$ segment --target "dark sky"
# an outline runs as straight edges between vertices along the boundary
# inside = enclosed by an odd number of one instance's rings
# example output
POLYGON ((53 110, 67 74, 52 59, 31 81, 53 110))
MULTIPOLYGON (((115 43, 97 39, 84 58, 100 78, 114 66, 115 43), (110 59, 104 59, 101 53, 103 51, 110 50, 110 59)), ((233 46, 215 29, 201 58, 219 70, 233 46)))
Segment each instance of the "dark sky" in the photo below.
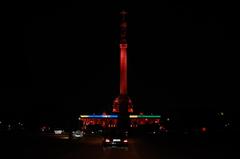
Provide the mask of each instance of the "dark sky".
POLYGON ((224 108, 234 110, 239 103, 233 103, 238 96, 238 87, 239 61, 237 57, 239 53, 239 9, 233 4, 224 4, 220 2, 180 2, 176 1, 152 2, 136 2, 131 4, 123 1, 108 2, 96 1, 85 2, 75 1, 59 2, 40 1, 36 2, 21 2, 21 4, 9 4, 4 17, 4 45, 8 48, 0 51, 5 55, 2 59, 1 76, 1 112, 11 114, 33 113, 40 112, 44 113, 53 112, 95 112, 111 109, 112 101, 119 93, 119 12, 123 7, 129 12, 128 17, 128 93, 131 98, 136 109, 147 111, 155 111, 165 109, 188 108, 224 108))

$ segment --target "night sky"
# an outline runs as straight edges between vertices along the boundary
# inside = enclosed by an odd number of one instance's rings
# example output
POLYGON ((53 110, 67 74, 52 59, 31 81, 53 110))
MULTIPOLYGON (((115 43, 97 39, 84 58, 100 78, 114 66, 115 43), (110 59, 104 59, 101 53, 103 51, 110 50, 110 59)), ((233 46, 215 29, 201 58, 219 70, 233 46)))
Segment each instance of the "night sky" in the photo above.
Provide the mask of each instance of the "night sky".
POLYGON ((132 4, 122 1, 109 2, 91 1, 83 3, 79 1, 56 2, 40 1, 38 2, 21 2, 21 4, 9 4, 4 17, 4 46, 8 48, 1 51, 4 56, 1 63, 1 95, 0 99, 1 113, 6 115, 48 113, 59 112, 63 113, 99 112, 111 110, 113 99, 119 95, 119 27, 120 18, 119 13, 123 7, 128 11, 128 94, 132 99, 135 109, 146 112, 186 108, 198 109, 219 108, 235 110, 240 102, 235 103, 239 93, 238 89, 239 59, 237 55, 239 51, 239 10, 235 4, 224 4, 220 2, 180 2, 176 1, 142 2, 138 1, 132 4))

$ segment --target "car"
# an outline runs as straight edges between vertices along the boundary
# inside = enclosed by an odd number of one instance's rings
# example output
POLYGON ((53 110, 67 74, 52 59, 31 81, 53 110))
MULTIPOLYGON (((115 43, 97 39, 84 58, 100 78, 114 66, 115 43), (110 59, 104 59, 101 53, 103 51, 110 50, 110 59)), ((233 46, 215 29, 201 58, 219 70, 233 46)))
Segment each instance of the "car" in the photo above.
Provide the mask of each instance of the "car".
POLYGON ((72 131, 72 138, 74 139, 78 138, 82 138, 84 136, 84 132, 81 130, 75 130, 77 131, 72 131))
POLYGON ((104 134, 103 139, 103 140, 102 144, 103 148, 104 151, 108 149, 114 148, 125 149, 123 150, 128 150, 128 138, 125 132, 126 131, 122 131, 117 129, 112 128, 112 129, 105 130, 103 136, 104 134))
POLYGON ((64 130, 59 128, 55 128, 57 129, 54 129, 54 133, 55 135, 59 135, 64 133, 64 130))

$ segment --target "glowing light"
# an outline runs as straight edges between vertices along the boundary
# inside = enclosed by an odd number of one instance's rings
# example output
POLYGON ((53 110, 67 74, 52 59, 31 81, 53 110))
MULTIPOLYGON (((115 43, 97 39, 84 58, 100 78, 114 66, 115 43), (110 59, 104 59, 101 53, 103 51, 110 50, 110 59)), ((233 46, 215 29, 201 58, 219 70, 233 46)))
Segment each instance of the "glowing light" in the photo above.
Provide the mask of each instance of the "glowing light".
POLYGON ((64 136, 60 137, 60 139, 69 139, 69 137, 67 136, 64 136))
POLYGON ((122 142, 127 143, 129 141, 126 139, 122 142))
POLYGON ((226 127, 230 126, 230 125, 229 121, 227 124, 226 122, 224 126, 226 127))
POLYGON ((130 118, 138 118, 138 115, 130 115, 130 118))
POLYGON ((88 115, 80 115, 80 118, 88 118, 90 116, 88 115))
POLYGON ((80 115, 80 118, 118 118, 118 115, 80 115))
POLYGON ((120 94, 122 95, 126 95, 127 91, 127 49, 126 51, 127 45, 126 46, 123 44, 120 45, 121 50, 120 57, 120 94))
POLYGON ((207 130, 207 128, 206 127, 202 127, 201 131, 202 129, 202 132, 206 132, 207 130))
POLYGON ((224 113, 224 112, 220 112, 220 113, 223 117, 224 113))
POLYGON ((161 116, 159 115, 131 115, 128 117, 133 118, 161 118, 161 116))
MULTIPOLYGON (((81 118, 118 118, 118 115, 80 115, 79 121, 81 118)), ((152 118, 161 118, 161 116, 159 115, 129 115, 129 118, 143 118, 147 119, 152 118)))
POLYGON ((109 139, 105 139, 105 142, 110 142, 110 140, 109 139))
POLYGON ((57 134, 62 134, 63 132, 63 130, 54 130, 54 133, 57 134))

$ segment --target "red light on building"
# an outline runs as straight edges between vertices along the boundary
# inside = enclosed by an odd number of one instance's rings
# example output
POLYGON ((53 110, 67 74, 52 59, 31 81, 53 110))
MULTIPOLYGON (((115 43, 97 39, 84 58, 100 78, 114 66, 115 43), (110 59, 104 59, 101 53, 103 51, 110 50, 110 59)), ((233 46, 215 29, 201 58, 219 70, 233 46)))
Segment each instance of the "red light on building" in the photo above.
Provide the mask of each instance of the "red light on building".
POLYGON ((201 130, 202 132, 206 132, 207 130, 207 128, 206 127, 202 127, 201 130))

